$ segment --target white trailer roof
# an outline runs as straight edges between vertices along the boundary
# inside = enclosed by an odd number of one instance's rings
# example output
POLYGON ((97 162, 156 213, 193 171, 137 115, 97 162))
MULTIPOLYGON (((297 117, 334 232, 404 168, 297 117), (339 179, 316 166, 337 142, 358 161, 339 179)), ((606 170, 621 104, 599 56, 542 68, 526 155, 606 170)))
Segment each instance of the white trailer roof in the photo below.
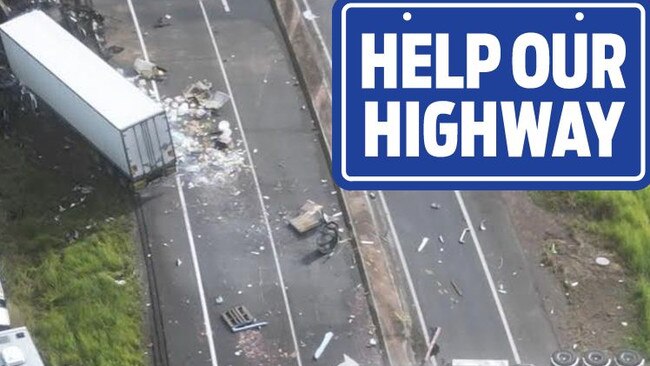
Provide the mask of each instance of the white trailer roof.
POLYGON ((122 130, 163 111, 162 107, 147 96, 98 56, 43 12, 37 10, 22 15, 0 25, 0 30, 36 59, 46 68, 118 129, 122 130))

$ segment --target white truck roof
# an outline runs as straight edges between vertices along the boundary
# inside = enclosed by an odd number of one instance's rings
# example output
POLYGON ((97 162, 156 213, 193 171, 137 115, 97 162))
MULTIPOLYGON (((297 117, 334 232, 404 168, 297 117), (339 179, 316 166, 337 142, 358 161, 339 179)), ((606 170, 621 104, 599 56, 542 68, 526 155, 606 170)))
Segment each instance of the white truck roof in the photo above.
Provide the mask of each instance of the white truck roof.
POLYGON ((22 15, 0 25, 0 30, 36 59, 47 69, 119 130, 123 130, 137 123, 163 111, 162 107, 143 93, 103 60, 43 12, 37 10, 22 15))

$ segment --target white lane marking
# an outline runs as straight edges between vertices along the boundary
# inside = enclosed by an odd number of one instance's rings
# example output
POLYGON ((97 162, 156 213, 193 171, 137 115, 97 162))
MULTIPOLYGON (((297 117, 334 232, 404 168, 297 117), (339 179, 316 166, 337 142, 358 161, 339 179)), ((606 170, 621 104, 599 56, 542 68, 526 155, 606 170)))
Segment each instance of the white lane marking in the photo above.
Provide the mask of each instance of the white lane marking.
MULTIPOLYGON (((192 257, 202 310, 202 314, 204 319, 204 324, 209 343, 208 343, 211 361, 211 366, 218 366, 216 351, 214 345, 213 333, 208 311, 199 267, 194 244, 193 236, 189 219, 189 216, 179 176, 177 174, 176 179, 176 183, 183 214, 184 222, 192 257)), ((127 0, 128 6, 134 23, 141 47, 145 60, 149 61, 149 57, 140 28, 137 16, 131 0, 127 0)), ((156 81, 152 81, 153 87, 157 100, 161 101, 156 81)))
POLYGON ((228 12, 230 12, 230 8, 228 2, 228 0, 221 0, 223 6, 225 11, 228 12))
POLYGON ((211 359, 212 366, 218 366, 216 352, 214 344, 213 331, 212 329, 204 291, 201 273, 197 255, 187 208, 182 183, 180 179, 180 175, 176 175, 176 181, 186 230, 189 244, 192 261, 198 287, 201 307, 207 337, 211 359))
POLYGON ((514 360, 516 364, 521 364, 521 359, 516 345, 513 338, 507 318, 493 280, 481 246, 467 209, 464 200, 460 191, 454 191, 454 193, 462 212, 469 229, 472 240, 474 243, 485 275, 487 279, 492 296, 494 300, 506 334, 513 356, 514 360))
MULTIPOLYGON (((146 61, 150 61, 149 57, 144 40, 142 32, 141 33, 139 22, 133 5, 132 0, 127 0, 128 7, 132 17, 135 27, 136 31, 143 54, 143 56, 146 61)), ((160 101, 160 97, 156 81, 151 81, 152 86, 157 100, 160 101)))
MULTIPOLYGON (((332 65, 332 60, 330 52, 328 47, 325 41, 319 26, 315 18, 310 20, 309 20, 312 24, 323 49, 328 62, 331 69, 332 65)), ((305 10, 313 14, 312 10, 307 0, 302 0, 305 10)))
POLYGON ((234 94, 215 38, 212 29, 205 7, 202 0, 198 0, 211 41, 221 70, 230 99, 237 122, 252 173, 260 205, 263 212, 264 221, 271 246, 286 311, 295 351, 298 365, 302 366, 301 357, 291 311, 278 255, 276 245, 269 220, 269 214, 266 208, 265 203, 251 153, 237 106, 234 94))
POLYGON ((422 310, 419 301, 410 273, 410 271, 403 253, 402 246, 398 236, 397 236, 395 227, 384 195, 382 191, 378 191, 378 195, 383 209, 386 215, 387 220, 397 251, 407 282, 407 284, 413 300, 421 330, 425 340, 425 344, 430 343, 430 337, 428 333, 422 310))

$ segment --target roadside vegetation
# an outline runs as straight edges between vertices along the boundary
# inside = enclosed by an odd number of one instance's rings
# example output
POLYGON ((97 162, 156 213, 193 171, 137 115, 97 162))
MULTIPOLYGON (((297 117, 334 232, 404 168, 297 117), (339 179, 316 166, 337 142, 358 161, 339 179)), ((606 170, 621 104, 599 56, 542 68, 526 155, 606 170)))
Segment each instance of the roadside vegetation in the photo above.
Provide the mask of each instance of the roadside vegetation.
POLYGON ((562 212, 579 214, 579 224, 586 226, 587 230, 603 237, 620 256, 625 262, 632 275, 636 277, 636 297, 639 307, 640 334, 635 338, 636 346, 650 354, 650 189, 638 191, 596 191, 592 192, 574 191, 552 192, 536 192, 532 193, 534 200, 546 208, 562 212))
MULTIPOLYGON (((13 136, 10 140, 0 140, 0 270, 14 326, 26 324, 33 335, 46 364, 54 366, 144 365, 141 288, 136 263, 137 253, 133 237, 134 226, 128 196, 112 179, 101 172, 90 161, 87 147, 66 137, 45 133, 44 137, 23 143, 13 136)), ((40 130, 47 123, 38 121, 40 130)))

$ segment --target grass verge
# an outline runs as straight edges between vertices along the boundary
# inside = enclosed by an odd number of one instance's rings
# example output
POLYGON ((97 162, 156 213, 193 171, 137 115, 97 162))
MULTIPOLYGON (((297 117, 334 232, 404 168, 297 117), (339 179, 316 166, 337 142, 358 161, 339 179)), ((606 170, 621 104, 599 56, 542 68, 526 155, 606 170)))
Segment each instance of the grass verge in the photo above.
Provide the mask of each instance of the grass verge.
POLYGON ((650 355, 650 189, 639 191, 587 191, 537 192, 531 193, 534 201, 547 209, 578 214, 580 218, 580 223, 586 225, 588 231, 604 237, 610 243, 610 247, 622 257, 632 274, 636 277, 637 299, 639 307, 640 333, 636 338, 637 345, 650 355))
MULTIPOLYGON (((83 144, 73 144, 72 152, 57 146, 44 146, 36 141, 39 152, 13 139, 8 141, 0 141, 0 262, 13 325, 27 325, 33 335, 46 364, 54 366, 130 365, 144 365, 141 288, 136 263, 137 254, 133 236, 133 223, 128 195, 116 185, 113 179, 102 174, 90 160, 83 144), (58 165, 62 160, 69 168, 58 165)), ((47 134, 45 139, 60 144, 62 140, 47 134)))

